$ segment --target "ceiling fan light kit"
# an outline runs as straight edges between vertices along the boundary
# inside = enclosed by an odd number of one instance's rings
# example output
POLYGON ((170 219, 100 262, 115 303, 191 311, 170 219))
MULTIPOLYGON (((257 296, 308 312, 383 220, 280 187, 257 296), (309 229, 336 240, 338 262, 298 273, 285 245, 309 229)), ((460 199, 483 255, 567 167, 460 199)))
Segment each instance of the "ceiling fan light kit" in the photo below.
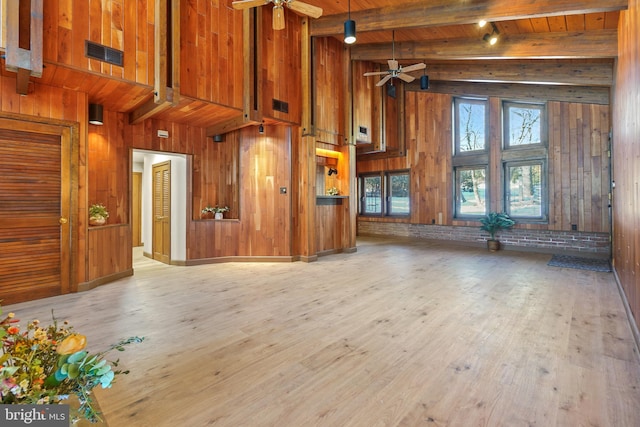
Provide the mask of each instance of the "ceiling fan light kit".
POLYGON ((312 18, 319 18, 323 13, 323 9, 319 7, 296 0, 237 0, 232 2, 232 7, 237 10, 244 10, 249 8, 262 6, 270 3, 274 3, 273 10, 272 28, 275 30, 281 30, 285 28, 284 10, 284 6, 299 14, 311 17, 312 18))

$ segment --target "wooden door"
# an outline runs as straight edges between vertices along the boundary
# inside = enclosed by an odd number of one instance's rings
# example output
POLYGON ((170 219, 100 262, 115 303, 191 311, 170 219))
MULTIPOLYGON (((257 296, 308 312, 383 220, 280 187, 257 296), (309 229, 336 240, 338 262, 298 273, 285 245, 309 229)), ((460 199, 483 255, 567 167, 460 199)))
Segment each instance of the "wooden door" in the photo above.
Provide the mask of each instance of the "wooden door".
POLYGON ((141 220, 142 216, 141 211, 142 201, 141 203, 142 195, 142 173, 138 172, 134 172, 132 175, 132 217, 131 221, 132 225, 132 246, 135 247, 142 246, 141 229, 141 220))
POLYGON ((153 229, 152 233, 153 237, 152 245, 153 249, 153 259, 166 263, 170 263, 170 235, 171 231, 170 226, 171 217, 170 190, 171 178, 170 161, 165 162, 153 165, 153 229))
POLYGON ((72 258, 71 213, 76 206, 77 192, 72 184, 78 179, 75 175, 77 168, 72 167, 72 127, 35 123, 14 119, 0 118, 0 299, 4 305, 67 293, 75 289, 70 275, 72 258))

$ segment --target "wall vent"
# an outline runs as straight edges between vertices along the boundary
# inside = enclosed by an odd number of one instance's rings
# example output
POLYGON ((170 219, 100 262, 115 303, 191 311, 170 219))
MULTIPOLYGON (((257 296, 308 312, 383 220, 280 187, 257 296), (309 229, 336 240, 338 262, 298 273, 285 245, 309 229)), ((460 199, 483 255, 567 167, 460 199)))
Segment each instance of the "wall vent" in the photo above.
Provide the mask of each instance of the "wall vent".
POLYGON ((288 113, 289 112, 288 108, 288 104, 287 102, 275 99, 272 99, 272 109, 275 111, 279 111, 284 113, 288 113))
POLYGON ((90 58, 95 59, 115 65, 123 66, 123 51, 104 46, 97 43, 85 40, 85 56, 90 58))

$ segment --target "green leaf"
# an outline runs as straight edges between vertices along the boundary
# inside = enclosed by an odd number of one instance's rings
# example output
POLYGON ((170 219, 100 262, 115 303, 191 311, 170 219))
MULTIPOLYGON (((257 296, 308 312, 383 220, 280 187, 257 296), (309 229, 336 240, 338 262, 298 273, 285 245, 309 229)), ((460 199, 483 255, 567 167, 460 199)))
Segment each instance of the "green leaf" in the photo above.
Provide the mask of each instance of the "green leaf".
POLYGON ((71 363, 77 363, 79 362, 86 357, 88 353, 85 351, 79 351, 69 356, 68 362, 71 363))
POLYGON ((105 374, 110 371, 111 371, 111 366, 107 365, 106 365, 97 370, 96 373, 97 376, 101 376, 105 374))
POLYGON ((68 375, 70 379, 74 379, 77 378, 80 372, 79 367, 77 364, 70 364, 68 370, 68 375))

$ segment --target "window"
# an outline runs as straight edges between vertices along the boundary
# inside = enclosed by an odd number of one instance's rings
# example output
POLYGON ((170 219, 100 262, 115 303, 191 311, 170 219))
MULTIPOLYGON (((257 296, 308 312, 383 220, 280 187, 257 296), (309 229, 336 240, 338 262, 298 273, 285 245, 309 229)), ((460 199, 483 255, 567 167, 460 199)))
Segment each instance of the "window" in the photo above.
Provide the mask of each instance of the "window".
POLYGON ((454 101, 456 130, 455 135, 455 154, 485 151, 487 147, 487 112, 485 100, 457 98, 454 101))
POLYGON ((543 209, 543 193, 545 193, 544 179, 545 175, 544 162, 540 160, 538 161, 505 163, 505 178, 507 186, 506 193, 506 201, 507 213, 514 218, 519 218, 542 219, 545 217, 543 209))
POLYGON ((388 206, 388 215, 408 215, 410 212, 409 185, 409 176, 407 172, 401 173, 389 173, 388 176, 389 185, 388 206))
POLYGON ((368 174, 359 176, 360 208, 360 215, 410 215, 410 194, 409 175, 408 171, 394 172, 382 172, 375 174, 368 174))
POLYGON ((543 139, 544 131, 544 105, 528 104, 509 102, 503 103, 504 117, 504 141, 505 149, 524 146, 539 145, 544 143, 543 139))
POLYGON ((362 178, 361 199, 361 213, 366 215, 369 214, 382 214, 382 179, 380 175, 376 176, 366 176, 362 178))
POLYGON ((477 217, 485 215, 487 211, 487 197, 488 187, 487 175, 489 160, 487 114, 487 101, 479 99, 454 98, 454 154, 453 159, 455 186, 455 218, 470 217, 477 217))
POLYGON ((478 167, 461 167, 456 169, 456 217, 464 216, 481 215, 486 215, 486 167, 480 166, 478 167))

